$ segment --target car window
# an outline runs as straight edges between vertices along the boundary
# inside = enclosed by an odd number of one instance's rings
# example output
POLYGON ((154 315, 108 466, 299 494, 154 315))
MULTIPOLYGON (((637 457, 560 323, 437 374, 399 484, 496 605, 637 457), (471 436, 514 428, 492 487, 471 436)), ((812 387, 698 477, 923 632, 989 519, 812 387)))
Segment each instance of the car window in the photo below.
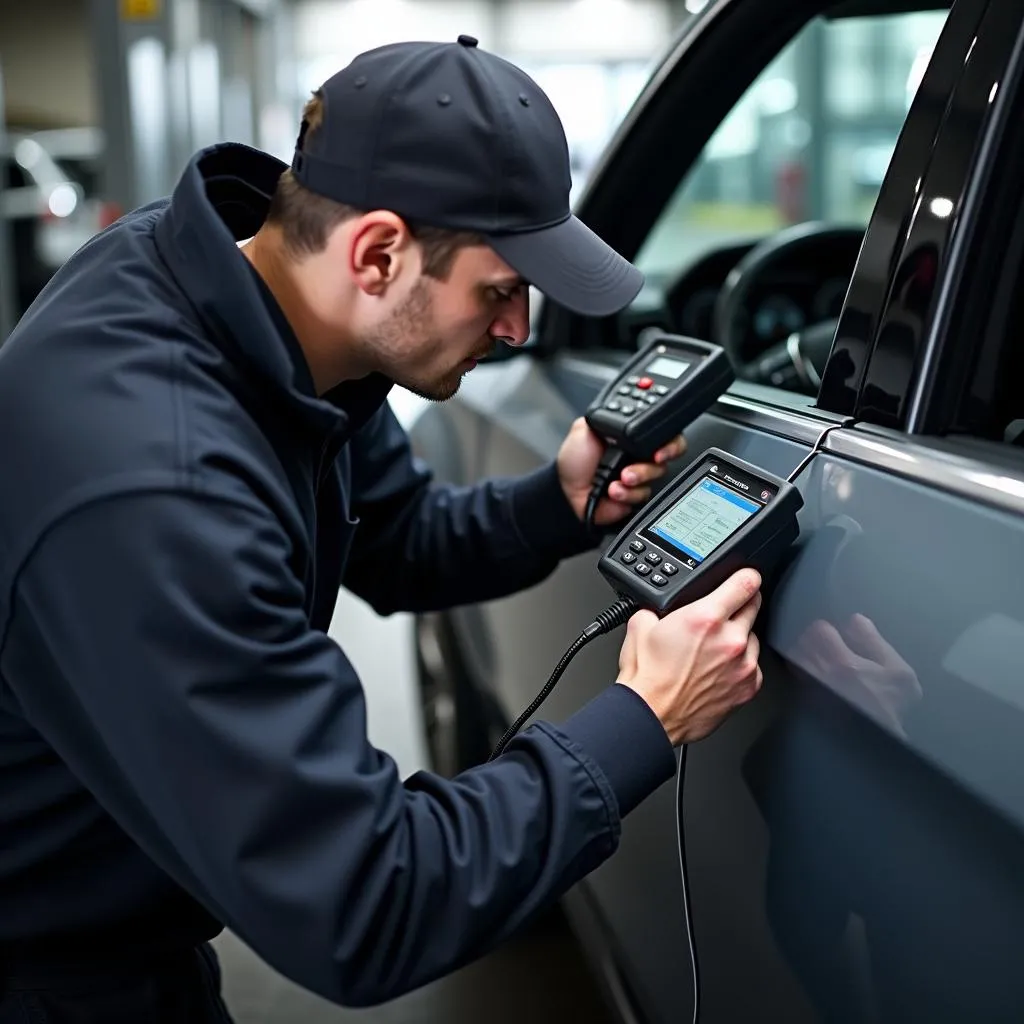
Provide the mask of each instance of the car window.
MULTIPOLYGON (((910 104, 949 11, 939 10, 815 21, 808 24, 758 77, 719 127, 666 206, 636 257, 637 265, 652 278, 673 277, 705 255, 728 244, 762 237, 792 224, 812 220, 866 227, 910 104)), ((830 305, 842 301, 841 289, 830 305)))

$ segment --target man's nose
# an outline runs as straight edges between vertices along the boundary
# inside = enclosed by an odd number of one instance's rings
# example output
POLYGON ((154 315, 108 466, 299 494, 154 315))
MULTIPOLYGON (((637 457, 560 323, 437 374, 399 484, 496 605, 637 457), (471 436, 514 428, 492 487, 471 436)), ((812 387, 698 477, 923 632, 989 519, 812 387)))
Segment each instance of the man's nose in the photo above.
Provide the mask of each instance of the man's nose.
POLYGON ((529 295, 525 286, 506 304, 501 313, 492 323, 488 332, 493 339, 515 347, 525 344, 530 334, 529 313, 529 295))

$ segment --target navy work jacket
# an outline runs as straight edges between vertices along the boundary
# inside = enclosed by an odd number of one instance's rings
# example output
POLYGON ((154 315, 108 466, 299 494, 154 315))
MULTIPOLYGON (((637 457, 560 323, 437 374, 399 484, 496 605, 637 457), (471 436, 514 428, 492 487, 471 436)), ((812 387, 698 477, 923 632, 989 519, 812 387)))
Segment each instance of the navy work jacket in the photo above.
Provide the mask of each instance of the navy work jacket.
POLYGON ((223 144, 196 154, 170 198, 141 208, 90 241, 59 271, 0 350, 0 943, 26 950, 137 949, 203 941, 227 925, 281 973, 331 1000, 357 1006, 389 999, 457 967, 492 946, 614 852, 622 816, 673 773, 672 747, 647 705, 629 689, 613 684, 561 725, 534 723, 495 761, 448 780, 424 772, 402 780, 392 759, 368 742, 363 688, 352 665, 327 632, 340 586, 384 612, 425 610, 495 598, 537 583, 588 543, 550 465, 524 477, 461 488, 439 485, 417 462, 387 400, 390 381, 369 376, 318 398, 300 348, 277 304, 235 243, 259 229, 283 163, 243 146, 223 144))

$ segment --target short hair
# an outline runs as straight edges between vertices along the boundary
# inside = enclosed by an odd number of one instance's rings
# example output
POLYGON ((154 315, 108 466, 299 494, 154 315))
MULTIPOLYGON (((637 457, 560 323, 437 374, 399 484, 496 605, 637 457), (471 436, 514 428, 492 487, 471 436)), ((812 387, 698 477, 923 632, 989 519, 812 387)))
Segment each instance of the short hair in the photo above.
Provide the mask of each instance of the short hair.
MULTIPOLYGON (((328 235, 339 224, 362 215, 364 211, 312 192, 298 181, 290 168, 281 174, 270 205, 267 222, 281 229, 286 248, 296 256, 317 254, 325 248, 328 235)), ((484 237, 477 233, 447 229, 412 221, 402 217, 410 233, 422 248, 424 274, 442 280, 448 277, 458 251, 465 247, 486 244, 484 237)), ((323 94, 317 89, 305 105, 303 112, 304 129, 299 142, 300 146, 321 127, 323 119, 323 94)))

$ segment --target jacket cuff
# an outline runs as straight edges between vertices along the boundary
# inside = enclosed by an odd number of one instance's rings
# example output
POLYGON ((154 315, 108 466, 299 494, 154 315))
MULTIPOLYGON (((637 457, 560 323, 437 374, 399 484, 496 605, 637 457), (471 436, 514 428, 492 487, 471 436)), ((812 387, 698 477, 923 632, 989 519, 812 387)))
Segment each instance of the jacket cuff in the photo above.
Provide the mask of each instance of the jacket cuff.
POLYGON ((532 551, 544 557, 565 558, 592 549, 599 539, 590 535, 566 498, 558 477, 557 465, 553 462, 548 465, 516 479, 511 486, 511 509, 514 522, 519 534, 532 551))
POLYGON ((557 729, 600 767, 617 798, 620 817, 624 816, 675 774, 676 766, 674 750, 662 725, 643 698, 629 687, 615 682, 590 701, 557 729))

